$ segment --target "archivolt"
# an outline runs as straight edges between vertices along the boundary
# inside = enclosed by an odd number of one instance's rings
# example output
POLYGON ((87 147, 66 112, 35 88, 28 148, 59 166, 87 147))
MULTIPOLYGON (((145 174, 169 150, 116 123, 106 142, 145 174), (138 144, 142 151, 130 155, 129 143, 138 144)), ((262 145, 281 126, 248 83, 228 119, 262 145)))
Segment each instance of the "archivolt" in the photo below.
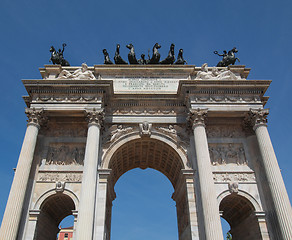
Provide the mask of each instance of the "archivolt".
POLYGON ((143 169, 149 167, 158 170, 167 176, 175 188, 175 186, 179 178, 181 169, 187 169, 187 158, 185 153, 173 142, 169 140, 169 139, 158 134, 153 133, 150 137, 141 138, 138 134, 128 136, 115 143, 105 154, 103 158, 102 167, 112 169, 111 176, 114 184, 121 175, 131 169, 139 167, 143 169))

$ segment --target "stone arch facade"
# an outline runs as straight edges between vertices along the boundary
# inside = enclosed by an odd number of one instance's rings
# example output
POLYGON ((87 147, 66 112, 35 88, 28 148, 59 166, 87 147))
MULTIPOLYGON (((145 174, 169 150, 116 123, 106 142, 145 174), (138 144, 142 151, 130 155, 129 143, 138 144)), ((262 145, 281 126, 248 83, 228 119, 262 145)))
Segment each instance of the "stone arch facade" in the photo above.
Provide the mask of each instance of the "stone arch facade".
MULTIPOLYGON (((22 80, 29 96, 24 97, 27 107, 28 124, 11 190, 0 231, 0 239, 10 239, 33 240, 37 222, 47 198, 53 201, 54 193, 72 204, 71 210, 77 220, 75 226, 77 240, 85 239, 110 240, 111 204, 115 197, 114 184, 125 171, 135 167, 152 167, 164 173, 172 183, 175 190, 173 197, 177 206, 179 240, 223 239, 220 221, 219 203, 224 211, 242 200, 254 214, 253 221, 257 221, 262 239, 292 239, 292 210, 269 135, 267 125, 268 111, 264 107, 268 99, 264 95, 270 84, 269 80, 247 80, 250 69, 243 66, 229 66, 225 68, 213 69, 220 73, 216 78, 202 79, 197 77, 202 73, 202 68, 191 65, 142 65, 96 65, 87 69, 96 77, 91 79, 66 79, 59 77, 63 70, 72 73, 76 72, 76 67, 65 67, 54 65, 46 65, 41 71, 42 79, 22 80), (234 189, 229 189, 230 195, 227 189, 233 184, 234 189), (222 74, 227 78, 219 79, 222 74)), ((239 231, 233 229, 237 235, 239 231)))

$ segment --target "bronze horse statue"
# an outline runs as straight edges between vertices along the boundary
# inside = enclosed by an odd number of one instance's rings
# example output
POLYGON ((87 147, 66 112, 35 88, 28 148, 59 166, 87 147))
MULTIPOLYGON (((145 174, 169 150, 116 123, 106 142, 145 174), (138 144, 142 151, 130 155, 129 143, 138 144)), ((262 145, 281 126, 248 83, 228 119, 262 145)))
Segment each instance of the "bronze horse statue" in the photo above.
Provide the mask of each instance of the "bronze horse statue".
POLYGON ((113 64, 113 63, 110 59, 109 55, 106 49, 103 49, 104 59, 104 64, 113 64))
POLYGON ((180 65, 184 65, 186 63, 187 65, 187 62, 188 61, 184 60, 183 55, 183 49, 179 49, 178 58, 177 56, 177 61, 174 63, 180 65))
POLYGON ((160 57, 160 53, 158 51, 159 47, 160 49, 161 47, 157 42, 153 47, 152 53, 153 51, 152 57, 149 62, 149 64, 159 64, 160 57))
POLYGON ((64 59, 63 55, 64 49, 66 45, 65 43, 62 44, 63 48, 62 50, 60 49, 59 48, 58 53, 55 49, 54 46, 51 46, 50 50, 51 54, 51 57, 49 61, 53 63, 54 64, 60 64, 62 66, 70 66, 69 62, 68 61, 64 59))
POLYGON ((174 47, 176 46, 172 43, 170 47, 170 49, 168 55, 165 59, 160 62, 160 64, 173 64, 175 60, 174 47))
POLYGON ((126 45, 127 48, 131 50, 130 51, 128 55, 128 59, 130 64, 139 64, 139 63, 136 58, 135 53, 135 52, 133 44, 129 43, 131 44, 126 45))
POLYGON ((235 46, 234 48, 227 52, 225 49, 223 52, 223 54, 219 54, 218 51, 214 51, 214 54, 218 54, 216 55, 224 57, 223 58, 217 65, 217 67, 226 67, 232 64, 233 66, 235 63, 237 59, 239 63, 240 61, 239 59, 235 57, 235 53, 239 52, 238 51, 235 46))
POLYGON ((124 61, 120 55, 119 48, 120 50, 120 44, 117 44, 116 50, 114 58, 115 64, 128 64, 125 60, 124 61))

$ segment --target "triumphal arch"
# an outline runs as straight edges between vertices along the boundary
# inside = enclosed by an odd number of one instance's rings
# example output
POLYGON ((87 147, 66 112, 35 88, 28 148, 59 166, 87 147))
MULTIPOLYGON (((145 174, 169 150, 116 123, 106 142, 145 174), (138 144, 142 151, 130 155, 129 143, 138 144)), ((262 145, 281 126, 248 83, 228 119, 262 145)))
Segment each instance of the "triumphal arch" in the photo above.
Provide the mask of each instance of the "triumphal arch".
POLYGON ((201 67, 190 65, 98 65, 91 67, 83 63, 82 68, 56 65, 48 65, 40 69, 42 78, 35 80, 22 80, 28 94, 24 98, 28 123, 24 140, 2 224, 0 238, 7 240, 55 240, 59 230, 58 226, 63 217, 74 214, 74 240, 109 240, 111 232, 111 215, 112 203, 116 196, 113 188, 119 177, 129 170, 136 168, 152 168, 161 172, 167 177, 174 187, 173 199, 176 203, 179 240, 223 240, 220 216, 230 223, 233 239, 276 239, 292 240, 292 216, 291 207, 267 128, 267 116, 269 111, 264 107, 269 98, 264 95, 271 81, 247 79, 250 69, 239 65, 209 68, 206 63, 201 67))

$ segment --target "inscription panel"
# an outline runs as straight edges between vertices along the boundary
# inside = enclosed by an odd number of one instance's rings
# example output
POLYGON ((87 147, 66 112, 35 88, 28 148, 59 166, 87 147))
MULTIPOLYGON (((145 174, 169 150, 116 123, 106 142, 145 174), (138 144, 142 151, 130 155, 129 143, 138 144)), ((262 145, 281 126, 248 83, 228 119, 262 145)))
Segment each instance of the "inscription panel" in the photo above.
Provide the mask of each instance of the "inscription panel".
POLYGON ((177 79, 156 78, 146 77, 144 78, 138 77, 136 78, 129 78, 115 79, 114 82, 114 92, 117 93, 129 93, 140 92, 147 93, 160 92, 172 94, 177 92, 179 80, 177 79))

